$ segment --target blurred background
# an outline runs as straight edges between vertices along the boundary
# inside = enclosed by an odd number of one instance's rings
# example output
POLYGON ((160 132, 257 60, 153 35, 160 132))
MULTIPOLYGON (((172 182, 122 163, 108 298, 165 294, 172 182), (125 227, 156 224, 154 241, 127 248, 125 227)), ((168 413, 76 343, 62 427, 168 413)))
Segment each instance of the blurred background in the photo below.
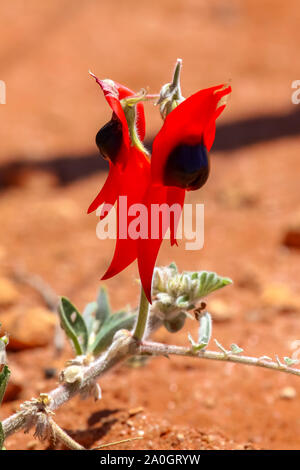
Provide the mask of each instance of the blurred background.
MULTIPOLYGON (((176 261, 180 269, 208 269, 233 278, 235 284, 209 300, 208 307, 215 321, 215 336, 227 346, 236 341, 248 354, 292 355, 300 334, 299 253, 300 244, 299 157, 300 108, 291 101, 293 81, 299 79, 299 30, 300 10, 297 0, 282 1, 278 0, 166 0, 138 1, 64 0, 40 1, 11 0, 1 3, 0 79, 6 83, 6 104, 0 105, 0 206, 2 225, 0 236, 0 323, 11 334, 10 356, 13 372, 11 391, 4 409, 8 415, 18 402, 52 387, 57 378, 46 379, 45 368, 62 366, 53 355, 53 334, 55 319, 36 290, 19 280, 36 274, 57 293, 70 297, 80 309, 96 297, 100 279, 112 257, 115 241, 96 239, 97 218, 94 214, 87 216, 85 211, 105 180, 107 169, 95 146, 95 135, 111 114, 99 88, 88 74, 91 69, 99 78, 111 78, 137 91, 145 86, 154 94, 170 79, 177 57, 183 58, 182 90, 185 97, 201 89, 231 80, 233 92, 226 110, 218 120, 216 139, 211 155, 212 167, 210 179, 204 188, 188 195, 188 202, 205 203, 205 245, 200 252, 185 251, 183 246, 171 249, 166 241, 159 255, 159 264, 176 261)), ((104 378, 104 402, 96 405, 83 404, 74 424, 76 403, 60 415, 64 426, 88 428, 86 411, 103 407, 123 409, 130 406, 144 405, 153 423, 163 419, 168 432, 160 436, 154 426, 141 448, 196 448, 207 445, 232 448, 236 445, 263 448, 299 448, 300 412, 298 401, 300 387, 299 380, 268 372, 195 363, 162 359, 150 363, 144 371, 118 372, 119 387, 113 378, 104 378), (213 435, 218 443, 204 444, 200 434, 204 431, 213 435), (148 386, 154 379, 156 384, 155 392, 148 386), (143 378, 137 386, 135 373, 143 378)), ((107 282, 114 309, 136 305, 138 293, 136 265, 107 282)), ((146 109, 148 145, 162 125, 158 109, 149 104, 146 109)), ((98 439, 114 440, 125 429, 118 421, 108 426, 95 421, 98 439)), ((164 331, 158 333, 158 340, 186 344, 187 331, 196 331, 197 326, 191 322, 175 337, 164 331)), ((8 440, 8 448, 29 448, 31 436, 15 435, 8 440)))

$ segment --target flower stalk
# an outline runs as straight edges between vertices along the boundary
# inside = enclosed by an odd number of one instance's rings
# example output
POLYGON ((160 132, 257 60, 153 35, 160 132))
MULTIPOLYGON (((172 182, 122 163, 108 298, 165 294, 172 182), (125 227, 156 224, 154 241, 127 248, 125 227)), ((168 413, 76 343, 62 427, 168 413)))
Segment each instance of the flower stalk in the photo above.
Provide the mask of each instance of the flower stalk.
POLYGON ((144 290, 142 286, 141 287, 140 300, 138 317, 135 329, 133 336, 136 340, 141 341, 142 341, 145 333, 147 322, 148 315, 149 311, 149 303, 144 290))

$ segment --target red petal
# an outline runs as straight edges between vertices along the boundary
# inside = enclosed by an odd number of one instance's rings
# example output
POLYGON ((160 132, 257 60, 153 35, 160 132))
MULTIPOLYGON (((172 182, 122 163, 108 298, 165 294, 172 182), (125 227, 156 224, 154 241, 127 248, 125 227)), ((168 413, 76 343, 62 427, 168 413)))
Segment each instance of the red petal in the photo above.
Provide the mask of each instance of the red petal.
MULTIPOLYGON (((179 204, 181 208, 181 212, 183 207, 185 196, 185 192, 186 191, 181 188, 170 187, 168 188, 167 201, 167 202, 170 208, 174 204, 179 204)), ((178 244, 176 238, 176 234, 180 218, 180 214, 179 217, 174 217, 170 225, 170 242, 172 247, 174 244, 178 246, 178 244)))
MULTIPOLYGON (((128 148, 130 144, 129 138, 128 125, 125 116, 124 111, 120 102, 123 99, 129 96, 133 96, 135 93, 131 90, 124 86, 118 83, 111 80, 101 80, 97 78, 94 74, 91 74, 95 79, 101 88, 107 101, 111 108, 113 112, 118 118, 121 121, 123 129, 124 141, 128 148)), ((145 121, 144 108, 143 103, 138 103, 137 108, 137 128, 140 139, 143 140, 145 136, 145 121)))
POLYGON ((231 87, 220 85, 202 90, 191 96, 183 102, 168 115, 162 128, 155 138, 153 145, 153 150, 151 162, 153 180, 158 183, 163 181, 163 176, 164 166, 171 151, 179 144, 189 144, 193 145, 204 142, 209 152, 214 139, 214 125, 216 119, 226 106, 220 101, 223 96, 228 95, 231 91, 231 87))
POLYGON ((118 189, 119 193, 118 196, 127 196, 127 209, 125 209, 126 213, 122 212, 122 217, 126 217, 125 224, 127 239, 120 238, 119 228, 120 224, 119 215, 120 200, 118 200, 118 208, 117 215, 118 219, 117 228, 117 240, 114 255, 111 263, 108 269, 102 278, 103 279, 108 279, 122 271, 137 258, 137 241, 128 236, 128 227, 131 221, 135 219, 135 216, 128 216, 128 208, 134 204, 138 204, 143 201, 146 191, 150 183, 150 163, 148 159, 144 154, 134 147, 131 147, 131 155, 127 165, 124 169, 121 176, 121 183, 118 189))
MULTIPOLYGON (((90 205, 87 212, 88 214, 94 211, 103 204, 109 204, 114 205, 118 195, 118 183, 120 179, 120 171, 119 166, 113 165, 110 161, 110 168, 108 176, 100 192, 93 201, 90 205)), ((100 221, 105 217, 100 216, 100 221)), ((109 212, 104 215, 106 216, 109 212)))
POLYGON ((151 304, 151 290, 153 273, 157 256, 164 237, 169 227, 170 228, 172 244, 176 243, 175 236, 184 200, 185 191, 181 189, 168 187, 161 185, 152 185, 149 189, 145 198, 145 202, 148 212, 148 229, 149 239, 139 239, 138 244, 138 262, 139 272, 143 288, 147 298, 151 304), (159 204, 157 205, 167 204, 170 209, 174 203, 179 205, 178 214, 174 217, 172 213, 170 223, 162 225, 162 218, 159 222, 152 218, 152 212, 151 208, 153 204, 159 204), (155 233, 154 228, 156 227, 159 229, 157 234, 158 238, 154 238, 155 233))

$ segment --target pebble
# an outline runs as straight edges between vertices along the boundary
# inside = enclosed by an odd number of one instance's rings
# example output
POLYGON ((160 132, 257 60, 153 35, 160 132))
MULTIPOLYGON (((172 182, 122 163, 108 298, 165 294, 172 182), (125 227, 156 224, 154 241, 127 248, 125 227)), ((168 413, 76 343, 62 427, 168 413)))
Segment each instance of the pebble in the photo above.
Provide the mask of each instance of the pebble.
POLYGON ((287 311, 294 311, 300 309, 300 296, 294 293, 287 285, 283 284, 271 284, 266 286, 265 287, 261 295, 261 300, 263 305, 269 307, 275 308, 276 310, 287 311))
POLYGON ((222 300, 218 299, 214 299, 210 301, 209 302, 209 310, 211 313, 214 321, 219 322, 225 322, 230 321, 233 317, 235 313, 232 308, 227 303, 222 300))
POLYGON ((37 444, 37 441, 33 440, 31 441, 29 441, 26 446, 27 450, 34 450, 37 446, 38 442, 37 444))
POLYGON ((296 389, 294 387, 288 386, 282 389, 280 393, 280 398, 286 399, 290 400, 295 398, 297 395, 296 389))
POLYGON ((296 212, 296 213, 289 222, 284 234, 283 237, 282 244, 290 248, 300 248, 300 212, 296 212))
POLYGON ((144 408, 141 406, 133 408, 128 411, 129 415, 129 416, 133 416, 138 414, 144 411, 144 408))
POLYGON ((0 307, 5 307, 14 304, 18 300, 19 294, 19 293, 14 283, 8 279, 4 277, 0 277, 0 307))
POLYGON ((9 310, 0 314, 0 321, 2 324, 2 328, 9 336, 9 340, 8 349, 13 350, 20 350, 44 346, 48 344, 53 338, 56 322, 56 316, 50 311, 41 307, 35 307, 24 311, 19 309, 17 310, 9 310))

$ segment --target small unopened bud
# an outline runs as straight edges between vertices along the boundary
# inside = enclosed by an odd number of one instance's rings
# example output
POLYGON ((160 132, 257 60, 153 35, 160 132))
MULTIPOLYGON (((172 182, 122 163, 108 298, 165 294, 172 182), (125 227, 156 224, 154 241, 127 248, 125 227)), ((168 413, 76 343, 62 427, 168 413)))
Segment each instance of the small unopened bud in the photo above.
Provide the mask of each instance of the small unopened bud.
POLYGON ((159 107, 162 118, 165 120, 168 114, 174 110, 180 103, 184 101, 184 99, 181 93, 180 80, 180 73, 182 65, 182 60, 177 58, 177 61, 174 73, 172 82, 164 85, 161 89, 160 93, 160 97, 157 103, 159 107))

